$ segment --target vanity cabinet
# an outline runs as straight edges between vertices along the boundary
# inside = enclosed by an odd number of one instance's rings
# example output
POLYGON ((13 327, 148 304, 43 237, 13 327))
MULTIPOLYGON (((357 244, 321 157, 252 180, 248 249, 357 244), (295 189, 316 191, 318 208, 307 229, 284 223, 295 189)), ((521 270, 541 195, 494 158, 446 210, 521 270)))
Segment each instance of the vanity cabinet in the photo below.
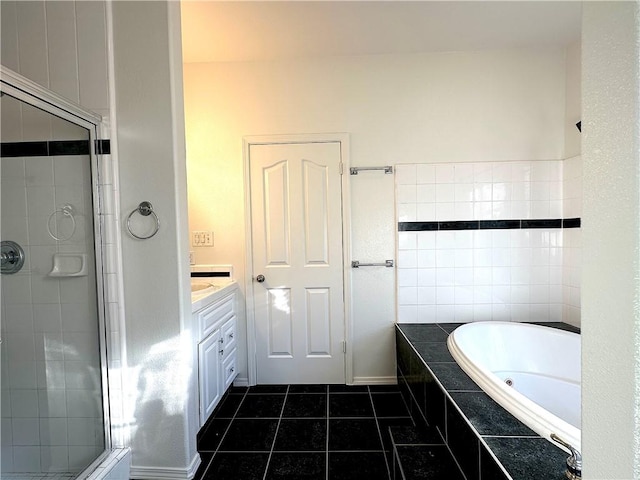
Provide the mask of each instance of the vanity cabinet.
POLYGON ((236 333, 237 323, 237 298, 236 289, 232 288, 231 292, 221 297, 195 313, 199 333, 197 349, 198 353, 198 378, 200 409, 200 427, 204 424, 215 408, 226 390, 231 384, 237 375, 236 361, 237 357, 237 337, 236 333))

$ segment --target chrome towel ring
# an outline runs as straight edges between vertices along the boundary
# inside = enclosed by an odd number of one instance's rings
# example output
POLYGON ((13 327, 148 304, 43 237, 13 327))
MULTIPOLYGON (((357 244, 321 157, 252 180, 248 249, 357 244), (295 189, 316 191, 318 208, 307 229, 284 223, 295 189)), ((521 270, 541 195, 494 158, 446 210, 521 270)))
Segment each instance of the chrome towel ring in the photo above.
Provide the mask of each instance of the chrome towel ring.
POLYGON ((139 206, 130 213, 127 218, 127 230, 134 238, 143 240, 148 239, 154 236, 158 231, 160 227, 160 222, 158 217, 154 211, 151 203, 147 201, 144 201, 139 204, 139 206), (152 215, 154 220, 155 226, 153 232, 145 236, 141 236, 134 233, 131 228, 131 218, 136 212, 145 217, 152 215))
POLYGON ((70 204, 66 204, 61 208, 56 210, 49 215, 47 222, 47 230, 50 237, 57 241, 63 242, 69 240, 75 234, 76 228, 76 221, 74 215, 74 207, 70 204), (70 220, 71 224, 71 232, 66 236, 58 235, 53 233, 52 223, 57 233, 58 227, 58 214, 61 220, 66 218, 70 220))

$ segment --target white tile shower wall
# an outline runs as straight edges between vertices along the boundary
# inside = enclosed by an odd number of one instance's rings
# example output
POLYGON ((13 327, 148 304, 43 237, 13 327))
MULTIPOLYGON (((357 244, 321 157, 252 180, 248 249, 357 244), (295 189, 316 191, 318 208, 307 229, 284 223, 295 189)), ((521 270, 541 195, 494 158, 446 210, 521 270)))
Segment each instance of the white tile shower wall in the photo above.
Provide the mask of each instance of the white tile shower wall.
MULTIPOLYGON (((95 269, 90 259, 89 276, 73 278, 48 277, 54 253, 86 253, 93 259, 93 231, 91 222, 92 210, 89 159, 85 156, 3 158, 0 162, 2 223, 3 237, 17 241, 25 248, 27 260, 22 271, 2 278, 2 365, 2 472, 63 472, 83 469, 104 447, 104 437, 100 389, 100 368, 95 277, 95 269), (63 205, 72 205, 76 228, 60 211, 63 205), (57 241, 48 233, 48 227, 63 240, 57 241)), ((29 126, 22 124, 19 138, 2 136, 3 141, 51 140, 54 126, 62 122, 22 104, 19 109, 13 109, 19 119, 30 118, 29 126)), ((82 128, 65 126, 65 140, 88 138, 82 128)))
POLYGON ((109 111, 107 57, 106 10, 104 1, 77 2, 19 1, 0 1, 2 28, 1 55, 2 65, 99 114, 107 116, 109 111))
MULTIPOLYGON (((398 232, 398 260, 397 277, 399 322, 464 322, 484 320, 543 321, 560 320, 563 314, 562 259, 563 231, 559 229, 515 229, 511 230, 479 230, 398 232)), ((396 170, 396 198, 397 218, 398 222, 414 222, 562 218, 562 161, 521 162, 499 162, 397 165, 396 170)))
MULTIPOLYGON (((1 60, 3 65, 71 100, 106 117, 109 116, 107 42, 107 14, 105 1, 83 2, 24 2, 8 0, 1 2, 1 60)), ((122 405, 121 368, 124 364, 123 337, 124 312, 120 293, 112 295, 106 309, 107 313, 109 378, 112 446, 127 445, 127 432, 122 405)), ((102 222, 105 239, 105 262, 109 274, 114 278, 120 275, 119 220, 115 209, 104 215, 102 222)), ((22 114, 21 107, 13 110, 2 108, 3 141, 22 141, 23 125, 30 123, 30 117, 22 114)), ((16 200, 13 211, 15 218, 2 217, 3 227, 15 232, 15 239, 26 243, 29 226, 26 221, 26 197, 22 191, 22 202, 20 196, 12 195, 16 200)), ((101 171, 103 203, 113 205, 117 202, 117 167, 108 155, 101 171)), ((33 373, 37 380, 36 385, 41 387, 47 384, 64 385, 65 378, 64 361, 48 360, 46 373, 33 373)), ((15 278, 15 285, 7 286, 11 296, 24 312, 29 312, 31 286, 27 277, 15 278)), ((66 412, 67 400, 63 389, 59 389, 40 401, 42 411, 52 410, 51 416, 61 416, 66 412)), ((11 428, 2 428, 2 471, 8 471, 7 463, 13 463, 11 455, 7 455, 11 428)), ((70 139, 67 123, 53 121, 50 130, 54 137, 70 139)), ((10 422, 10 403, 3 383, 2 414, 3 426, 10 422)), ((9 369, 6 360, 6 349, 2 349, 2 378, 8 380, 9 369)), ((51 448, 53 458, 67 458, 68 452, 57 446, 51 448)), ((32 312, 26 315, 16 328, 30 328, 32 312)), ((62 319, 77 318, 73 312, 67 312, 63 304, 62 319)), ((110 138, 109 126, 105 124, 100 138, 110 138)), ((15 188, 4 184, 6 169, 3 169, 3 191, 15 188)), ((29 372, 24 384, 33 385, 29 372)), ((2 319, 6 320, 4 300, 2 306, 2 319)), ((42 313, 39 320, 52 319, 42 313)), ((49 132, 45 134, 42 140, 49 139, 49 132)), ((14 374, 14 383, 20 382, 14 374)), ((22 458, 28 458, 27 451, 22 458)), ((22 167, 22 159, 17 160, 22 167)))
MULTIPOLYGON (((86 157, 57 157, 2 158, 2 199, 3 237, 16 238, 12 226, 20 223, 13 208, 27 203, 17 237, 26 250, 27 262, 22 272, 2 278, 3 333, 2 415, 3 419, 2 472, 61 472, 83 468, 104 448, 99 385, 100 361, 97 357, 98 347, 94 269, 90 267, 91 276, 58 279, 46 276, 51 269, 53 254, 57 252, 91 252, 93 248, 92 228, 85 229, 82 219, 91 217, 90 191, 86 189, 91 183, 88 169, 79 167, 89 161, 86 157), (59 206, 68 203, 73 204, 77 227, 70 240, 57 242, 46 233, 46 226, 50 216, 59 206), (9 178, 5 176, 5 163, 10 164, 14 174, 9 178), (21 179, 18 171, 25 171, 21 179), (9 182, 13 188, 5 188, 9 182)), ((73 230, 66 231, 62 221, 59 225, 65 236, 73 230)))

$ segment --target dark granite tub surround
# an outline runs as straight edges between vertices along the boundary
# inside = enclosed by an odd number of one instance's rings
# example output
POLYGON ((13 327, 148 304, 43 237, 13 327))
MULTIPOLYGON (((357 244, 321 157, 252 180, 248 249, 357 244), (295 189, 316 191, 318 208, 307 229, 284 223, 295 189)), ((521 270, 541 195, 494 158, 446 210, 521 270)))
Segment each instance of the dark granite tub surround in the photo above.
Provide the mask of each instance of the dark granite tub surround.
MULTIPOLYGON (((564 478, 566 453, 540 436, 513 416, 482 391, 468 375, 460 368, 448 351, 446 344, 448 336, 459 324, 398 324, 396 330, 398 384, 416 424, 421 424, 426 428, 434 428, 441 436, 467 480, 560 480, 564 478)), ((421 462, 426 450, 416 451, 417 458, 408 460, 411 450, 399 447, 397 454, 400 462, 421 462)), ((546 324, 557 328, 573 329, 565 324, 546 324)))

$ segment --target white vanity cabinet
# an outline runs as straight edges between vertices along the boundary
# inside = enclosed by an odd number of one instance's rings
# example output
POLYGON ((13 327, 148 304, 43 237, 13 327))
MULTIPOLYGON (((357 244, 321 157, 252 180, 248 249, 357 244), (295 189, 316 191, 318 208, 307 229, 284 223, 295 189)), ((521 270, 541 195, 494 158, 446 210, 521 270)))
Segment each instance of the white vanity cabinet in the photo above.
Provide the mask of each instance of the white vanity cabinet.
POLYGON ((236 361, 237 343, 236 335, 237 323, 237 300, 236 285, 234 284, 219 292, 220 296, 216 295, 210 304, 195 312, 196 320, 199 332, 198 343, 198 378, 200 409, 200 427, 204 424, 219 402, 222 396, 237 375, 236 361))

